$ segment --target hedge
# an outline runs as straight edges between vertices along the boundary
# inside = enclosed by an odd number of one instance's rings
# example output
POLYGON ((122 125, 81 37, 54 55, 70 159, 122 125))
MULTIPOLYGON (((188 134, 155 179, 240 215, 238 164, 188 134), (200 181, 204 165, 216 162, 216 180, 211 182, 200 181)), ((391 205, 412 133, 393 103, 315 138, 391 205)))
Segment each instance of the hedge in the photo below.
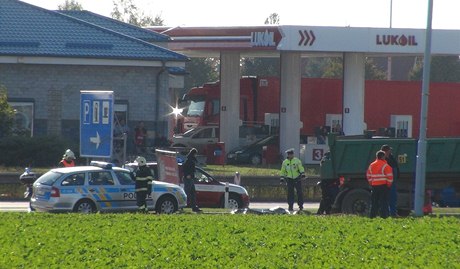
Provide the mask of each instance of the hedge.
POLYGON ((53 136, 29 137, 20 137, 16 136, 14 137, 10 137, 2 138, 0 142, 0 165, 7 166, 38 167, 45 167, 56 166, 61 159, 63 154, 67 148, 71 148, 78 157, 78 151, 77 153, 78 146, 59 137, 53 136))

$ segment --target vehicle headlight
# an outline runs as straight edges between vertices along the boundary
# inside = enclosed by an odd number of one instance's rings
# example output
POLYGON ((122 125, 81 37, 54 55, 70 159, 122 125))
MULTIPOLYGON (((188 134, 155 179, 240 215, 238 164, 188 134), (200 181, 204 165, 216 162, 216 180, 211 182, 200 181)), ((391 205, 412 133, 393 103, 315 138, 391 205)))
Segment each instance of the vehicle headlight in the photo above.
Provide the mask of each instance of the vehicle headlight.
POLYGON ((229 153, 227 157, 230 158, 235 158, 236 156, 236 154, 232 153, 230 153, 230 155, 229 153))

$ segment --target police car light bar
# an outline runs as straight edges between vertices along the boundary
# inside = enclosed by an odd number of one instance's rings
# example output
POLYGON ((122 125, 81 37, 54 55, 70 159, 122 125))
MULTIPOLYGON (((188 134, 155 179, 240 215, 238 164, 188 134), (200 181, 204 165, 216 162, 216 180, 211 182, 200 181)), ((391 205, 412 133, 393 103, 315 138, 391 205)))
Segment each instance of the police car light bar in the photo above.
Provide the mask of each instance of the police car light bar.
POLYGON ((113 165, 114 164, 106 162, 98 161, 91 161, 90 164, 92 166, 101 167, 99 168, 108 169, 112 169, 113 165))

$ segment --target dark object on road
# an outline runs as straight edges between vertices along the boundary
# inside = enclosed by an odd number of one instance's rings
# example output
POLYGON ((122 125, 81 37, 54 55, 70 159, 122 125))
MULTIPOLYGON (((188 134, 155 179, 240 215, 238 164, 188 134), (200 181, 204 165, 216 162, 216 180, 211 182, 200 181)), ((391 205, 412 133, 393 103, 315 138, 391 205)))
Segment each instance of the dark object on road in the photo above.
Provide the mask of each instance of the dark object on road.
POLYGON ((230 213, 235 214, 247 214, 266 215, 290 215, 291 213, 287 210, 283 208, 279 207, 273 207, 275 208, 265 209, 253 209, 247 208, 234 210, 230 213))

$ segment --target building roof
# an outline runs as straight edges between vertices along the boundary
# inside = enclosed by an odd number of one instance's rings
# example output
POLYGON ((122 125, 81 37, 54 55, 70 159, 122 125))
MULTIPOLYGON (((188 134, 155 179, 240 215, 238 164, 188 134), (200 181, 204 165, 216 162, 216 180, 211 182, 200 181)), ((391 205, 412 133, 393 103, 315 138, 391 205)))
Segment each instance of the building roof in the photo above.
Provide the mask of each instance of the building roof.
POLYGON ((55 11, 70 16, 111 30, 149 42, 165 42, 170 40, 169 36, 159 33, 155 32, 145 29, 107 17, 84 10, 85 11, 63 10, 57 10, 55 11))
POLYGON ((186 56, 127 35, 73 17, 15 0, 0 0, 0 56, 62 57, 71 58, 114 59, 149 61, 178 61, 183 62, 189 60, 186 56))
POLYGON ((173 75, 187 75, 190 73, 186 71, 185 68, 179 67, 168 67, 168 72, 173 75))

